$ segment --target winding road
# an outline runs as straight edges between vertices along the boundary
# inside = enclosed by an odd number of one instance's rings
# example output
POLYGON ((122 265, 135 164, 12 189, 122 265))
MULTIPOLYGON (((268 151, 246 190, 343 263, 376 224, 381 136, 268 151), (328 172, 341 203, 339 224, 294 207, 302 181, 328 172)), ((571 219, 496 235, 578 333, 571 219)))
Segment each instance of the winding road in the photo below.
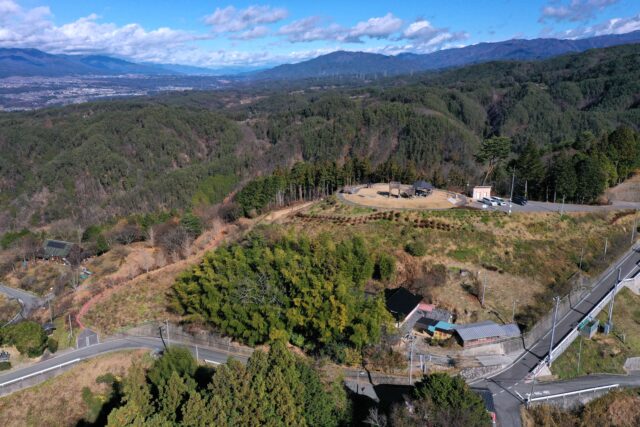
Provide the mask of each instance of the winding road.
MULTIPOLYGON (((473 386, 488 387, 493 394, 498 416, 498 422, 500 426, 520 426, 519 406, 524 402, 524 396, 529 393, 532 386, 530 375, 531 371, 547 358, 551 340, 551 331, 549 331, 529 348, 508 368, 488 379, 476 382, 473 386)), ((600 276, 589 294, 579 302, 564 316, 558 320, 554 338, 554 347, 558 345, 582 320, 585 316, 611 292, 617 281, 619 269, 622 279, 635 276, 640 270, 640 250, 634 247, 619 259, 606 271, 600 276)), ((574 380, 567 387, 579 386, 588 387, 592 377, 585 377, 574 380)))
MULTIPOLYGON (((42 371, 67 363, 71 363, 79 359, 81 360, 88 359, 112 352, 125 350, 138 349, 163 350, 164 345, 161 339, 156 337, 128 337, 124 338, 116 338, 86 347, 59 352, 53 357, 36 363, 30 366, 14 370, 0 375, 0 395, 4 394, 2 389, 20 380, 21 378, 36 374, 42 371)), ((209 348, 198 346, 197 352, 199 360, 204 360, 210 363, 224 363, 230 357, 246 363, 248 357, 239 355, 222 350, 209 348)), ((182 347, 188 348, 196 356, 196 346, 184 344, 178 344, 182 347)))
MULTIPOLYGON (((520 405, 525 402, 528 395, 537 396, 569 392, 592 387, 615 384, 623 386, 640 386, 640 374, 627 376, 601 375, 581 377, 573 380, 540 384, 530 380, 531 373, 548 355, 552 334, 548 331, 543 337, 534 343, 509 367, 490 378, 472 383, 475 388, 488 388, 493 394, 499 426, 520 426, 521 422, 519 411, 520 405)), ((636 276, 640 271, 640 249, 634 247, 611 265, 609 269, 599 276, 589 294, 573 306, 569 312, 558 320, 554 337, 554 347, 565 339, 594 307, 601 303, 614 288, 617 282, 619 270, 621 279, 636 276)), ((155 337, 125 337, 110 339, 95 345, 61 352, 53 357, 30 366, 0 374, 0 396, 4 388, 19 381, 23 377, 36 374, 43 370, 54 368, 59 365, 98 356, 110 352, 136 348, 163 349, 162 339, 155 337)), ((199 347, 198 352, 199 359, 214 363, 224 363, 230 356, 245 363, 248 356, 235 354, 223 350, 199 347)), ((24 309, 31 309, 40 303, 38 298, 28 293, 4 286, 0 286, 0 292, 24 300, 24 309)), ((193 346, 177 343, 188 348, 195 354, 197 349, 193 346)))
POLYGON ((29 292, 23 290, 10 287, 0 284, 0 292, 9 298, 18 300, 21 306, 21 312, 8 323, 13 323, 21 319, 26 319, 30 312, 35 309, 42 306, 44 304, 44 300, 29 292))

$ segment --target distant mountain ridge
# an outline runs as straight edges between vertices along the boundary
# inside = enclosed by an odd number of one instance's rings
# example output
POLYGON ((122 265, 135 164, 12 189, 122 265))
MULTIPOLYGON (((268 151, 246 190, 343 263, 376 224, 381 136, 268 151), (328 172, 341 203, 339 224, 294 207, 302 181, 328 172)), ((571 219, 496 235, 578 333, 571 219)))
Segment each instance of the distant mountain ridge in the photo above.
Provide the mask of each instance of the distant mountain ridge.
POLYGON ((396 75, 455 67, 497 60, 538 60, 569 53, 575 53, 594 48, 601 48, 640 42, 640 31, 617 35, 608 35, 575 40, 555 39, 516 39, 492 43, 481 43, 460 48, 447 49, 425 54, 404 53, 394 56, 373 53, 338 51, 296 64, 285 64, 253 74, 254 78, 269 79, 293 79, 356 75, 396 75))
POLYGON ((458 48, 446 49, 426 54, 404 53, 394 56, 373 53, 338 51, 295 64, 283 64, 269 69, 256 71, 254 67, 234 67, 215 69, 174 64, 137 63, 103 55, 61 55, 51 54, 35 49, 0 48, 0 78, 15 76, 38 76, 51 77, 99 75, 103 76, 126 75, 207 75, 214 76, 240 74, 249 79, 265 79, 270 80, 316 78, 344 76, 381 76, 406 74, 461 66, 497 60, 538 60, 568 53, 575 53, 594 48, 602 48, 625 44, 640 43, 640 30, 626 34, 601 36, 575 40, 545 38, 533 39, 514 39, 500 42, 484 43, 458 48))
POLYGON ((0 48, 0 77, 20 76, 29 77, 39 76, 48 77, 83 75, 113 75, 132 74, 155 75, 171 73, 153 65, 139 64, 103 55, 57 55, 46 53, 37 49, 0 48))

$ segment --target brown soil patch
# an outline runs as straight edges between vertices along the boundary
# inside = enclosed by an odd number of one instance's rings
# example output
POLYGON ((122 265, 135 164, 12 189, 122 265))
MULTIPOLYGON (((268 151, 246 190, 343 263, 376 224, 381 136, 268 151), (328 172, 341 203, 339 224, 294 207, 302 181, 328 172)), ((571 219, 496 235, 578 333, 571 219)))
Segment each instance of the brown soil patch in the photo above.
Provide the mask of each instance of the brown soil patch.
MULTIPOLYGON (((434 190, 431 195, 425 197, 403 198, 395 196, 396 190, 394 190, 394 196, 387 197, 389 190, 389 185, 382 183, 372 185, 370 188, 362 188, 355 194, 343 194, 344 199, 350 202, 363 206, 390 209, 450 209, 456 206, 447 199, 450 197, 447 192, 439 190, 434 190)), ((410 188, 410 186, 403 185, 403 190, 410 188)))

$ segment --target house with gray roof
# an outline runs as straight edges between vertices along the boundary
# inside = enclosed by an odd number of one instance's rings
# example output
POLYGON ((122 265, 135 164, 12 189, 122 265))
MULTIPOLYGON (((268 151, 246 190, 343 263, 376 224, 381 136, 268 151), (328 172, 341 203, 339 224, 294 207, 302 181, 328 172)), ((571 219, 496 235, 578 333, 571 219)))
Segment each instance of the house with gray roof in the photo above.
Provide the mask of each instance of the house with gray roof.
POLYGON ((66 258, 69 254, 74 244, 69 242, 57 240, 49 239, 44 242, 43 249, 45 259, 62 259, 66 258))
POLYGON ((478 323, 459 325, 455 325, 455 334, 460 344, 465 347, 469 347, 499 342, 508 338, 517 337, 521 335, 519 328, 516 324, 499 325, 492 321, 484 321, 478 323))

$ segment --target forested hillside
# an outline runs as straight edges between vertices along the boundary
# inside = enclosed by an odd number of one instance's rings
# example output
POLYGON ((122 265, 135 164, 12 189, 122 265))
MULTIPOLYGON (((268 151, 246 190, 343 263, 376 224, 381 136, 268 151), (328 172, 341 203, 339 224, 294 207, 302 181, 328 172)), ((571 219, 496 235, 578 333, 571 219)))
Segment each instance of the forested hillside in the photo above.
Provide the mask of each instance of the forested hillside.
MULTIPOLYGON (((443 72, 373 81, 369 86, 333 86, 331 80, 309 88, 299 83, 279 87, 251 86, 231 91, 186 93, 132 101, 113 101, 25 113, 0 114, 0 229, 42 225, 61 218, 78 218, 85 226, 115 215, 175 208, 188 210, 192 205, 216 203, 235 186, 280 167, 286 170, 298 161, 308 162, 312 171, 325 164, 340 169, 346 159, 356 159, 388 178, 423 176, 441 186, 461 188, 482 182, 491 163, 488 180, 504 191, 514 166, 520 187, 527 180, 531 198, 564 197, 570 200, 590 202, 598 196, 578 189, 595 187, 596 193, 625 178, 640 162, 638 131, 640 120, 640 45, 628 45, 555 58, 540 62, 494 62, 443 72), (493 160, 486 156, 487 142, 499 137, 506 141, 506 151, 493 160), (567 171, 569 176, 559 179, 558 173, 567 171)), ((305 188, 318 186, 304 174, 305 188)))

